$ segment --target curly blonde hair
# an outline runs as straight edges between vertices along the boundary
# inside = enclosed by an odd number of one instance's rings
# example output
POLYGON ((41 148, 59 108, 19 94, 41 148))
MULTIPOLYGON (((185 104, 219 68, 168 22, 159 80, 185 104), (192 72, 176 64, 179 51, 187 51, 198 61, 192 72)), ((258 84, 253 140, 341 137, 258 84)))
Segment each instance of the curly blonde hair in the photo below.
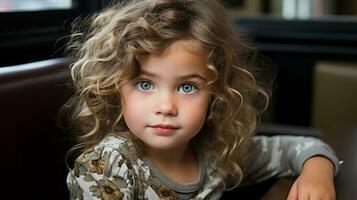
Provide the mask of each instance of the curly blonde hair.
POLYGON ((122 114, 119 89, 125 82, 134 78, 140 73, 140 67, 136 58, 140 55, 162 52, 175 41, 189 38, 197 42, 208 54, 208 68, 214 73, 215 77, 210 83, 212 92, 206 121, 199 134, 193 140, 204 149, 215 146, 215 150, 212 154, 217 162, 218 167, 231 176, 234 185, 239 183, 242 178, 242 172, 240 166, 245 154, 242 145, 247 143, 250 135, 255 131, 259 117, 259 113, 267 107, 270 94, 269 90, 259 87, 256 81, 256 75, 259 70, 252 61, 256 55, 254 49, 243 35, 237 33, 224 8, 217 0, 132 0, 125 3, 114 5, 89 18, 90 25, 79 27, 77 22, 68 47, 75 60, 71 67, 73 83, 77 92, 68 104, 74 106, 73 117, 79 131, 78 142, 84 146, 84 150, 92 147, 109 134, 115 134, 132 140, 140 146, 140 142, 131 134, 124 121, 122 114))

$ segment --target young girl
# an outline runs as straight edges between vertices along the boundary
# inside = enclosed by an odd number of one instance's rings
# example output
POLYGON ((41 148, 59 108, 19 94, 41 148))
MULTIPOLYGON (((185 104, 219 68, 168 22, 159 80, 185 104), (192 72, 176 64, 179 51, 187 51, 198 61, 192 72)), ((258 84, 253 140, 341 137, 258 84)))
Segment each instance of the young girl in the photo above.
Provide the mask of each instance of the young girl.
POLYGON ((334 177, 338 170, 338 161, 333 151, 324 143, 317 139, 305 137, 281 136, 270 137, 262 136, 253 136, 260 111, 267 106, 269 95, 268 89, 264 89, 256 83, 256 75, 260 73, 251 60, 253 51, 243 37, 236 34, 233 26, 226 16, 224 8, 214 0, 134 0, 119 5, 115 5, 94 16, 90 27, 83 33, 75 32, 72 37, 71 48, 76 59, 72 67, 72 76, 77 92, 72 102, 75 107, 73 115, 80 133, 79 140, 83 153, 75 160, 74 167, 68 174, 67 183, 72 199, 219 199, 224 191, 242 184, 249 184, 280 176, 298 176, 289 194, 289 199, 334 199, 334 177))

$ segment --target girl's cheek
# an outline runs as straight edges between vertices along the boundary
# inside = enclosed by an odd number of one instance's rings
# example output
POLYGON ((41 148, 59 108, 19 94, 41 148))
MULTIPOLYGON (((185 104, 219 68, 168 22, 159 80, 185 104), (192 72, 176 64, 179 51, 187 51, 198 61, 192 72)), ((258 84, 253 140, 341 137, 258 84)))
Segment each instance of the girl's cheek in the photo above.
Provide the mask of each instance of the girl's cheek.
POLYGON ((126 103, 128 105, 127 107, 129 112, 135 114, 139 114, 146 110, 145 108, 148 104, 146 103, 148 103, 145 99, 145 98, 135 95, 133 95, 130 99, 129 97, 126 103))
POLYGON ((206 113, 208 109, 208 97, 207 95, 203 95, 197 99, 185 99, 185 101, 184 105, 187 105, 185 106, 185 110, 187 117, 188 121, 195 121, 201 123, 201 121, 204 121, 206 117, 206 113))

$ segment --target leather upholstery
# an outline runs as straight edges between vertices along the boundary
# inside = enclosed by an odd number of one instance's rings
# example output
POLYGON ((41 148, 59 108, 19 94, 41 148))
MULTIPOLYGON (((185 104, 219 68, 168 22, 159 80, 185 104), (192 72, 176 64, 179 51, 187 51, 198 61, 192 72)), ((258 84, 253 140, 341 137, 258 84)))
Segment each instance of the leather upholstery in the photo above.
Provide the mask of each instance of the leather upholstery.
POLYGON ((6 193, 14 197, 25 197, 31 199, 68 199, 68 194, 66 186, 65 179, 67 172, 64 162, 64 157, 65 153, 72 144, 69 138, 68 132, 56 126, 58 109, 65 103, 72 93, 66 85, 70 79, 69 67, 70 59, 66 58, 58 58, 49 60, 19 65, 0 68, 0 78, 1 134, 2 164, 4 177, 2 178, 6 193))

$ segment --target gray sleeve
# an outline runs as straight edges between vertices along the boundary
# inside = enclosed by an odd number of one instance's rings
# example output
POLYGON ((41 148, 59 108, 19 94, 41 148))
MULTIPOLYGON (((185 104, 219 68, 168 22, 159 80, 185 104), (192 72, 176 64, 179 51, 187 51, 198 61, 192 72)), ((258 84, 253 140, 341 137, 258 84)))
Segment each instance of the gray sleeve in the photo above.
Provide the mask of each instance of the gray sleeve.
POLYGON ((251 147, 247 153, 251 155, 248 164, 246 164, 243 170, 244 176, 243 184, 249 184, 263 181, 273 177, 296 176, 300 173, 303 165, 306 160, 313 156, 320 155, 329 159, 335 165, 335 176, 339 170, 339 161, 333 150, 325 143, 319 139, 311 137, 299 136, 280 136, 253 136, 252 139, 251 147))

